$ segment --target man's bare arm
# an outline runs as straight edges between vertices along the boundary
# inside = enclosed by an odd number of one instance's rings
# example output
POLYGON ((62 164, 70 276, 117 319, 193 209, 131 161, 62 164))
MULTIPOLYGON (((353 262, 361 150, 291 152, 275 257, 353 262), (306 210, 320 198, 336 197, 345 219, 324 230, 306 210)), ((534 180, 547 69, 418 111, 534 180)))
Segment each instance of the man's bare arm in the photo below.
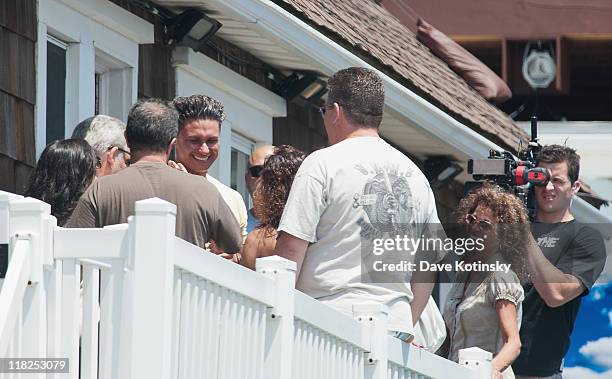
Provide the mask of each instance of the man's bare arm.
POLYGON ((528 237, 527 250, 527 263, 532 282, 537 291, 547 305, 552 308, 561 306, 579 296, 586 290, 585 286, 574 276, 563 272, 556 267, 545 257, 531 233, 527 233, 528 237))
POLYGON ((413 293, 413 300, 411 304, 411 309, 413 324, 415 326, 428 302, 435 284, 436 276, 435 272, 425 271, 417 271, 412 274, 411 281, 411 289, 413 293))
POLYGON ((301 267, 309 242, 301 239, 283 231, 281 231, 278 236, 276 246, 274 250, 274 254, 293 261, 296 262, 296 282, 299 275, 301 267))

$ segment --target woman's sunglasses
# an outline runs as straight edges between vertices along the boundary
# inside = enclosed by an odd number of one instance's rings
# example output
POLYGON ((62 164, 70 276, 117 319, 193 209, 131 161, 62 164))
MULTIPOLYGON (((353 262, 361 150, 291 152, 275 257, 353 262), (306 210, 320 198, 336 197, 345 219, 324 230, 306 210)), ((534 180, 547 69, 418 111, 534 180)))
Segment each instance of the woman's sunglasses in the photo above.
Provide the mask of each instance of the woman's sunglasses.
POLYGON ((487 220, 479 219, 473 214, 466 214, 465 219, 466 223, 470 225, 478 225, 479 228, 484 231, 488 231, 492 230, 493 226, 491 222, 487 220))

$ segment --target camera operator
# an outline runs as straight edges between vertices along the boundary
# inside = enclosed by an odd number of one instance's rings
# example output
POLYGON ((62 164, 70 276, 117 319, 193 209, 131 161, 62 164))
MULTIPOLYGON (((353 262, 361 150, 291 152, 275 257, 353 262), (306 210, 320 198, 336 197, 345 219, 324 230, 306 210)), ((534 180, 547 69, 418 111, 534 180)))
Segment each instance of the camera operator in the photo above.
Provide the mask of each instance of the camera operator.
POLYGON ((563 358, 569 348, 570 338, 581 301, 581 297, 587 294, 604 267, 606 255, 603 239, 599 232, 587 225, 577 223, 570 211, 572 197, 578 192, 580 185, 578 179, 580 158, 572 148, 558 145, 543 146, 538 158, 538 166, 549 170, 550 180, 545 186, 535 187, 536 211, 535 223, 531 225, 532 237, 527 242, 527 263, 530 276, 529 282, 525 287, 525 299, 523 303, 523 318, 520 331, 521 347, 520 355, 512 365, 517 378, 561 378, 563 358))

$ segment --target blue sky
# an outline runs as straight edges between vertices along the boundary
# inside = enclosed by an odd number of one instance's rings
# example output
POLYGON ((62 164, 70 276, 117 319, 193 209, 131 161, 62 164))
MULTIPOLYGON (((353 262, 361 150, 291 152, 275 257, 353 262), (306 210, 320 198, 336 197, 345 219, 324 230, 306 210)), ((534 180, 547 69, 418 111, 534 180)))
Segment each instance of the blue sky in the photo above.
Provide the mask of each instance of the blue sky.
POLYGON ((564 362, 564 379, 612 379, 612 282, 605 284, 598 284, 593 287, 588 295, 582 299, 582 302, 571 339, 571 345, 564 362))

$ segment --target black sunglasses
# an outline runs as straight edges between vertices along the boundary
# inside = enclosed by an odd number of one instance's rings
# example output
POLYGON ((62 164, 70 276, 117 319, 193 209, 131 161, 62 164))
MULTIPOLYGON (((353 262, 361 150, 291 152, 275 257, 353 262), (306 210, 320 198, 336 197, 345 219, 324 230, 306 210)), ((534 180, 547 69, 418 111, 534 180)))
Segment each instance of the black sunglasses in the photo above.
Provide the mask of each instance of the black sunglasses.
POLYGON ((260 176, 263 169, 263 165, 253 165, 255 166, 250 166, 248 169, 249 174, 253 177, 258 177, 260 176))

